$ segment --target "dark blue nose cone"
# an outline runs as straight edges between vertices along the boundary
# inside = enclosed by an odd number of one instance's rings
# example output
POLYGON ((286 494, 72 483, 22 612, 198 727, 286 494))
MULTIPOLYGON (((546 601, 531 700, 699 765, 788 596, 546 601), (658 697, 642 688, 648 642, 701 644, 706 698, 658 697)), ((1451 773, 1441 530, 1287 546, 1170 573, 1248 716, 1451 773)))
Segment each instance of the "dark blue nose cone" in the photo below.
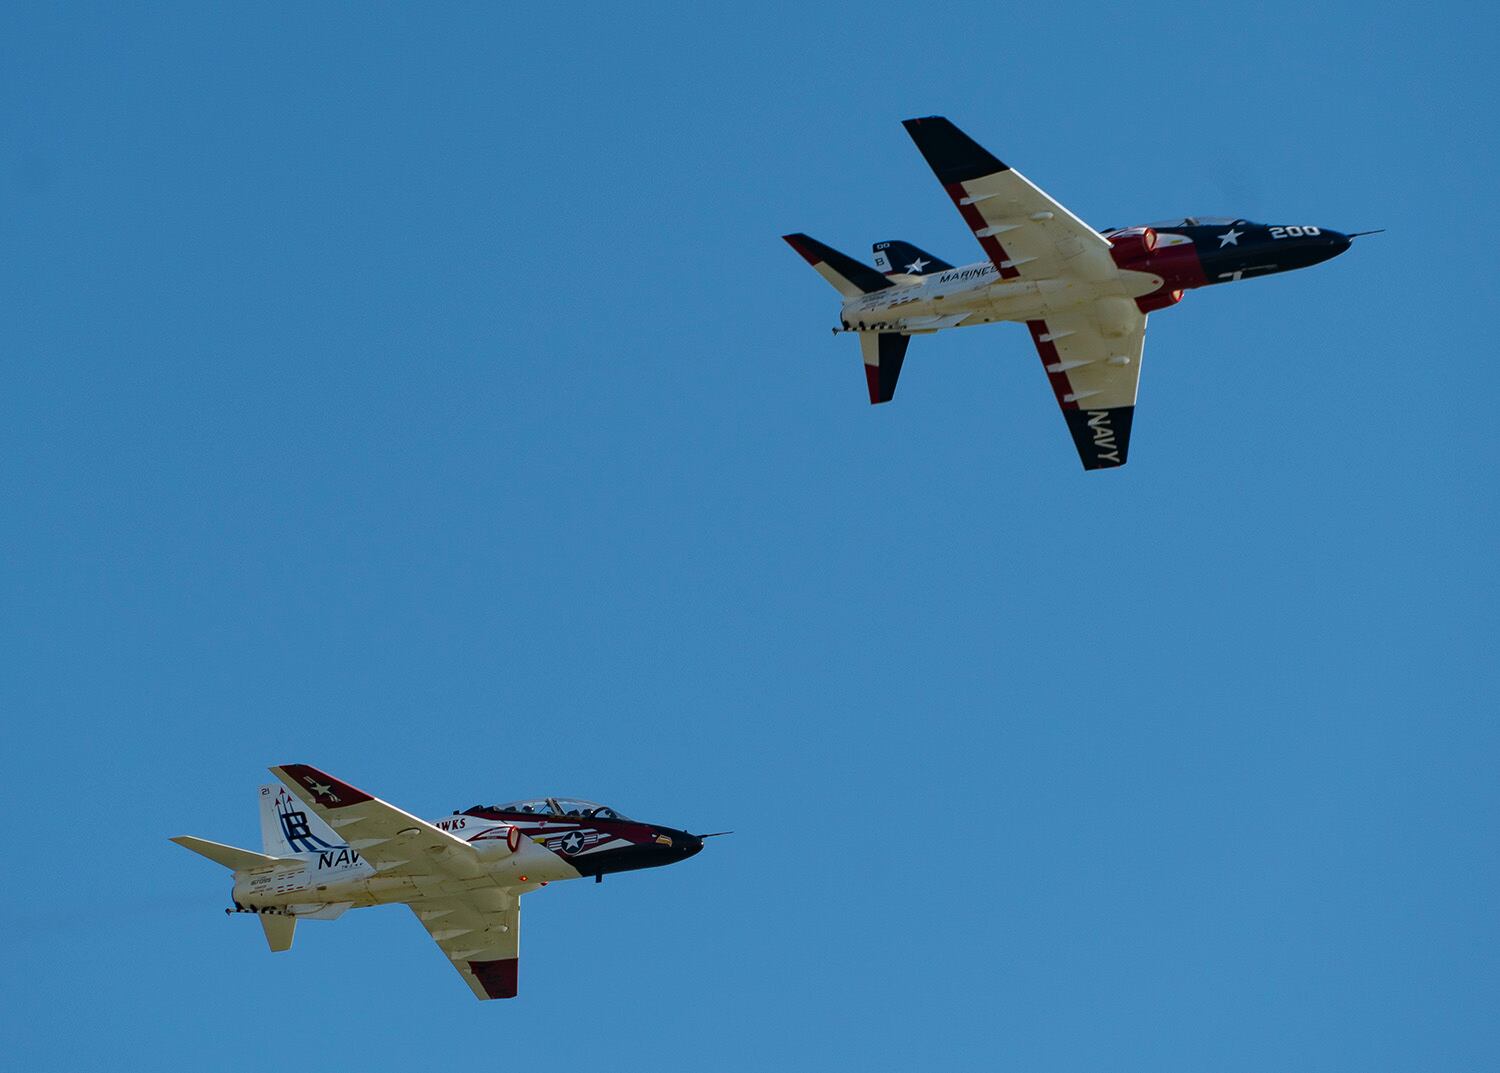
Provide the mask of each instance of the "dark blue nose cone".
MULTIPOLYGON (((1337 231, 1307 227, 1307 234, 1280 240, 1276 244, 1286 250, 1288 267, 1305 267, 1326 261, 1348 250, 1352 243, 1352 237, 1337 231)), ((1286 232, 1300 231, 1305 229, 1287 227, 1286 232)))
POLYGON ((1322 236, 1333 252, 1329 256, 1334 256, 1347 250, 1352 244, 1353 238, 1343 233, 1324 229, 1322 236))
POLYGON ((1345 234, 1334 231, 1324 230, 1320 237, 1309 240, 1316 244, 1321 238, 1321 250, 1322 256, 1317 256, 1318 248, 1315 244, 1314 253, 1318 262, 1330 259, 1348 250, 1352 244, 1352 238, 1345 234))

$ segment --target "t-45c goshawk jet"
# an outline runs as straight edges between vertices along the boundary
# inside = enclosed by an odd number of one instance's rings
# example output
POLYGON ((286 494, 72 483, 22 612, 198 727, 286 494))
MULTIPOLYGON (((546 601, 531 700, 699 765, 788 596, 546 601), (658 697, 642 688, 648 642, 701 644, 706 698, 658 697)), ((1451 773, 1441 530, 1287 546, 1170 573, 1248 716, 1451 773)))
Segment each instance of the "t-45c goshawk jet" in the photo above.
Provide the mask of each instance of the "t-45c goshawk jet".
POLYGON ((258 914, 272 952, 290 949, 298 919, 334 919, 349 909, 389 903, 407 904, 480 1000, 517 995, 520 896, 552 882, 670 864, 697 854, 707 837, 627 819, 606 806, 573 799, 547 798, 471 808, 436 821, 426 822, 310 766, 294 764, 269 769, 283 783, 259 788, 263 854, 185 835, 171 840, 235 872, 230 912, 258 914))
POLYGON ((970 138, 944 117, 908 119, 903 123, 989 259, 957 268, 903 241, 875 243, 877 270, 801 233, 783 238, 844 296, 840 330, 859 333, 871 403, 891 401, 911 335, 1001 321, 1026 323, 1086 470, 1123 466, 1126 462, 1148 313, 1176 304, 1189 289, 1309 266, 1346 251, 1356 236, 1310 225, 1267 225, 1223 217, 1196 217, 1098 232, 970 138))

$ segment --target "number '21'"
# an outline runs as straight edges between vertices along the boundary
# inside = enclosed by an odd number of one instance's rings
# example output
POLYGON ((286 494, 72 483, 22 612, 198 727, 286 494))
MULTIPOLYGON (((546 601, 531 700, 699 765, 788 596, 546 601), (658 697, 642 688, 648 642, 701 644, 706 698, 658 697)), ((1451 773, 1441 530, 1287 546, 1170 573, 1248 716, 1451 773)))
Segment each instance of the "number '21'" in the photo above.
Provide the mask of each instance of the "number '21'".
POLYGON ((1274 226, 1269 228, 1271 239, 1279 239, 1293 237, 1316 236, 1320 235, 1320 228, 1313 226, 1294 226, 1274 226))

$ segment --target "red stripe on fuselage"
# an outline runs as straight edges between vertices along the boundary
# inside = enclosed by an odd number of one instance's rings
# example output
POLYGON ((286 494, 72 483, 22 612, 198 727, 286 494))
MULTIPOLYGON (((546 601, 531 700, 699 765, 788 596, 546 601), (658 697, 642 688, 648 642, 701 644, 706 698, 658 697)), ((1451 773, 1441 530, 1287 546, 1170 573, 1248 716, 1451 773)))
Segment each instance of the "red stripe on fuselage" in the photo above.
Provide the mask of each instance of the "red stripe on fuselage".
POLYGON ((564 835, 570 830, 588 827, 637 844, 653 843, 657 832, 652 826, 634 820, 579 816, 562 816, 546 813, 527 813, 503 811, 477 806, 460 814, 518 826, 526 835, 538 840, 564 835))

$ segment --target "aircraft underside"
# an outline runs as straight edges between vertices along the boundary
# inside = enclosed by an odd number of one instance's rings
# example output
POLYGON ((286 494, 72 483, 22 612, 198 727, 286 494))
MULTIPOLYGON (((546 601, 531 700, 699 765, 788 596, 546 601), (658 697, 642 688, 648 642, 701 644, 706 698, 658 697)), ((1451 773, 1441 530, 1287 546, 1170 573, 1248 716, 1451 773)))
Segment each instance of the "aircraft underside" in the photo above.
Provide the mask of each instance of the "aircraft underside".
POLYGON ((874 244, 874 268, 798 232, 783 238, 845 298, 836 332, 858 332, 871 404, 888 403, 893 397, 911 336, 1007 320, 1026 324, 1085 470, 1119 467, 1127 461, 1148 314, 1175 305, 1190 289, 1310 266, 1342 253, 1356 236, 1310 225, 1265 225, 1228 217, 1187 217, 1165 223, 1098 231, 967 136, 944 117, 906 120, 904 125, 989 260, 957 268, 899 239, 874 244))
POLYGON ((234 872, 230 913, 256 914, 272 951, 288 951, 299 919, 334 919, 349 909, 384 904, 406 904, 479 999, 510 998, 517 994, 521 896, 554 882, 662 866, 695 856, 708 836, 627 819, 613 809, 588 801, 553 797, 471 808, 429 823, 310 766, 295 764, 271 768, 279 783, 259 788, 263 853, 187 836, 172 840, 234 872))
POLYGON ((1105 321, 1102 327, 1116 326, 1121 336, 1131 330, 1136 299, 1161 291, 1164 281, 1160 276, 1134 271, 1120 271, 1114 279, 1102 281, 1044 280, 1034 281, 1002 280, 943 291, 882 296, 845 305, 841 318, 842 331, 873 331, 923 334, 951 328, 998 322, 1026 322, 1069 311, 1085 311, 1105 321))

